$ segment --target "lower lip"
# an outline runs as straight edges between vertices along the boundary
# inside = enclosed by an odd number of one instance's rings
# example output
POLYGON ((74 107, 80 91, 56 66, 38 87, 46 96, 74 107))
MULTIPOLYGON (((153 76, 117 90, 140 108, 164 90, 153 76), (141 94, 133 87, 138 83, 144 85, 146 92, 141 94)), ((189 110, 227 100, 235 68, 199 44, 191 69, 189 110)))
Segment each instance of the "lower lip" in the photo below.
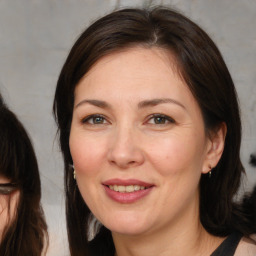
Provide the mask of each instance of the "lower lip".
POLYGON ((106 193, 111 199, 117 202, 125 204, 132 203, 138 201, 138 200, 143 198, 149 194, 152 190, 154 188, 152 187, 142 190, 126 193, 119 192, 112 190, 107 186, 104 186, 106 193))

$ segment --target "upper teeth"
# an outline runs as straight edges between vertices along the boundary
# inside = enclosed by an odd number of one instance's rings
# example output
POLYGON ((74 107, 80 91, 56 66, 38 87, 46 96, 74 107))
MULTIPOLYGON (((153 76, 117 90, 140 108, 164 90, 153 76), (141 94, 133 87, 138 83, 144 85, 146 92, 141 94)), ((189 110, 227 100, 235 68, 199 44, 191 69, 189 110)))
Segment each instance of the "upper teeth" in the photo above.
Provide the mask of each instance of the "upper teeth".
POLYGON ((115 185, 111 185, 108 187, 112 190, 119 192, 132 192, 142 190, 146 188, 143 186, 135 185, 123 186, 115 185))

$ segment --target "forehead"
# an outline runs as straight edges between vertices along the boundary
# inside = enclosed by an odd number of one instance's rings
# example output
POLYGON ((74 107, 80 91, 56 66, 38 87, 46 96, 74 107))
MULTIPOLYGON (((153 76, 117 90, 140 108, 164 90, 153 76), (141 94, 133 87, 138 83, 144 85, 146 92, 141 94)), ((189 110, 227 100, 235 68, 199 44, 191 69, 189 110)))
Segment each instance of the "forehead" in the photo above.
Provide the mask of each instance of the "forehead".
MULTIPOLYGON (((164 67, 170 69, 170 68, 178 74, 177 70, 178 71, 176 58, 173 53, 166 49, 158 47, 154 47, 132 46, 134 47, 129 47, 112 52, 102 57, 93 64, 89 71, 85 74, 83 78, 85 78, 93 73, 97 69, 102 67, 107 68, 111 66, 109 65, 114 65, 118 62, 123 64, 124 60, 127 65, 132 64, 134 68, 138 70, 138 71, 145 70, 141 65, 141 62, 150 64, 150 66, 159 66, 164 67)), ((124 68, 124 66, 120 66, 119 69, 124 68)), ((149 68, 149 66, 146 67, 149 68)))
POLYGON ((149 48, 139 47, 133 47, 112 53, 98 60, 84 76, 79 82, 75 91, 75 96, 78 96, 78 88, 86 84, 86 92, 98 92, 104 90, 113 89, 117 90, 126 88, 130 86, 136 87, 137 90, 142 89, 146 91, 150 90, 150 86, 160 89, 159 85, 168 85, 175 84, 181 87, 185 87, 188 89, 186 84, 179 73, 176 60, 172 53, 168 50, 156 47, 149 48))

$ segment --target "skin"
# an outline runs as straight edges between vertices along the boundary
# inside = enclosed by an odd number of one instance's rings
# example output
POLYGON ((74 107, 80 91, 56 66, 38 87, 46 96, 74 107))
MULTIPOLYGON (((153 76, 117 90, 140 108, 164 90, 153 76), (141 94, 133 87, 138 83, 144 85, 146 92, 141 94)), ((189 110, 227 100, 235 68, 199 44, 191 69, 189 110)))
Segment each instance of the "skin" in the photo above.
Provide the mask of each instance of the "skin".
POLYGON ((111 230, 118 255, 204 255, 208 255, 221 243, 222 239, 212 236, 205 231, 199 220, 199 190, 198 185, 202 173, 206 173, 217 164, 222 153, 224 145, 225 131, 224 125, 210 139, 206 134, 200 109, 195 99, 185 83, 178 74, 174 59, 170 53, 165 50, 157 48, 145 48, 135 47, 120 52, 114 53, 100 59, 82 79, 75 88, 75 98, 73 116, 70 134, 70 149, 76 172, 76 178, 79 189, 84 200, 98 220, 111 230), (145 197, 133 203, 128 204, 115 202, 106 195, 103 182, 113 178, 126 179, 136 179, 155 185, 150 193, 145 197), (98 119, 90 115, 101 115, 98 119), (151 115, 162 114, 157 118, 151 115))
MULTIPOLYGON (((19 192, 17 190, 10 195, 4 195, 0 194, 0 242, 2 239, 3 233, 8 225, 9 225, 11 221, 14 217, 16 212, 16 208, 18 203, 19 196, 19 192)), ((2 184, 11 182, 5 177, 1 176, 0 176, 0 183, 2 184)))

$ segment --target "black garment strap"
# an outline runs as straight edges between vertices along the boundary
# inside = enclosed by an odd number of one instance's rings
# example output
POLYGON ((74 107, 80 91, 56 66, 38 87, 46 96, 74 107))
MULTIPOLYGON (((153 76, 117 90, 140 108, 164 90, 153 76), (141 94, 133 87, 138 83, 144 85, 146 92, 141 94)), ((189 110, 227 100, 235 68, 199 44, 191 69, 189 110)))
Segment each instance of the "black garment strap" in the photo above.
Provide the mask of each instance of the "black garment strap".
POLYGON ((240 241, 242 237, 242 234, 235 232, 228 236, 220 245, 210 256, 233 256, 240 241))

